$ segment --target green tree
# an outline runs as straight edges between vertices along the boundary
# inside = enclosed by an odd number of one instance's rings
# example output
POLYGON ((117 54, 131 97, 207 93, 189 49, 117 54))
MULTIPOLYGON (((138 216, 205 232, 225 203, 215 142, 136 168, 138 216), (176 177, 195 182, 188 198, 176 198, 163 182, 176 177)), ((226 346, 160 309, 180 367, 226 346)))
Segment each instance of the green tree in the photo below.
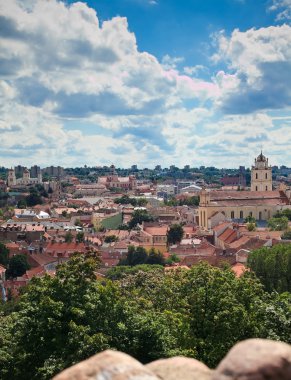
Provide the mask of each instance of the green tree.
POLYGON ((278 210, 274 216, 274 218, 278 218, 287 217, 290 222, 291 218, 291 209, 284 209, 286 210, 279 211, 278 210))
POLYGON ((27 207, 27 203, 25 199, 20 199, 17 204, 17 207, 21 209, 25 209, 27 207))
POLYGON ((163 255, 160 251, 155 249, 156 248, 151 248, 149 251, 148 256, 146 260, 146 264, 154 264, 163 265, 165 264, 165 260, 163 255))
POLYGON ((275 291, 281 293, 287 291, 291 292, 291 244, 281 244, 274 246, 271 248, 264 247, 251 252, 248 257, 248 265, 250 268, 257 276, 265 287, 268 292, 275 291))
POLYGON ((8 268, 6 272, 6 277, 9 278, 15 278, 19 276, 22 276, 29 268, 30 270, 30 266, 27 261, 27 257, 24 255, 19 254, 14 256, 9 259, 8 264, 8 268))
POLYGON ((256 225, 256 220, 253 216, 249 215, 245 218, 245 223, 252 223, 256 225))
POLYGON ((147 222, 154 221, 154 220, 153 216, 148 213, 147 210, 135 210, 132 215, 132 218, 128 224, 130 229, 131 229, 137 226, 137 224, 142 224, 142 222, 147 222))
POLYGON ((59 371, 104 349, 110 348, 126 352, 144 363, 163 357, 170 357, 176 355, 185 355, 203 361, 214 368, 236 341, 253 337, 261 337, 290 342, 290 317, 291 305, 290 294, 267 293, 252 272, 248 272, 238 279, 229 268, 220 269, 201 263, 189 270, 178 268, 174 271, 166 272, 160 267, 152 266, 152 270, 147 270, 140 267, 125 267, 119 270, 128 271, 113 282, 107 279, 97 280, 95 273, 100 263, 98 256, 94 252, 86 254, 76 254, 58 268, 55 277, 48 276, 32 279, 19 298, 17 304, 10 307, 0 308, 0 378, 4 380, 23 380, 50 379, 59 371))
POLYGON ((248 222, 250 223, 247 223, 247 227, 248 231, 255 231, 256 229, 256 223, 252 222, 248 222))
POLYGON ((270 218, 268 221, 268 227, 272 230, 279 231, 283 231, 287 229, 288 227, 288 218, 285 216, 284 216, 280 218, 276 217, 277 218, 270 218))
POLYGON ((82 225, 82 224, 79 218, 78 217, 75 221, 74 225, 77 226, 81 227, 82 225))
POLYGON ((110 236, 106 236, 104 240, 105 243, 117 242, 119 240, 118 236, 114 235, 108 235, 110 236))
POLYGON ((181 262, 180 261, 180 260, 178 256, 176 255, 178 254, 173 253, 173 255, 172 253, 166 261, 166 264, 171 265, 175 263, 181 262))
POLYGON ((169 245, 173 244, 180 243, 183 237, 184 232, 181 224, 175 224, 171 225, 167 233, 167 244, 169 245))
POLYGON ((8 263, 9 255, 9 251, 5 244, 4 244, 0 242, 0 264, 5 266, 6 267, 8 263))
POLYGON ((66 231, 65 238, 65 242, 67 243, 71 243, 73 239, 73 235, 69 230, 67 233, 66 231))
POLYGON ((286 230, 281 236, 281 239, 286 240, 291 240, 291 229, 286 230))
POLYGON ((189 332, 194 342, 198 358, 209 365, 214 367, 219 362, 230 348, 238 341, 254 336, 258 336, 260 327, 261 318, 260 314, 256 308, 256 301, 260 299, 264 299, 264 293, 261 285, 250 276, 245 276, 237 279, 232 271, 227 268, 223 270, 215 268, 203 263, 191 269, 187 274, 188 280, 185 285, 184 295, 187 297, 189 304, 189 319, 190 327, 189 332))
POLYGON ((79 243, 84 242, 84 232, 78 232, 76 236, 76 241, 79 243))
POLYGON ((31 188, 30 189, 30 193, 25 199, 26 204, 30 207, 38 204, 42 204, 43 203, 41 195, 38 189, 33 187, 31 188))

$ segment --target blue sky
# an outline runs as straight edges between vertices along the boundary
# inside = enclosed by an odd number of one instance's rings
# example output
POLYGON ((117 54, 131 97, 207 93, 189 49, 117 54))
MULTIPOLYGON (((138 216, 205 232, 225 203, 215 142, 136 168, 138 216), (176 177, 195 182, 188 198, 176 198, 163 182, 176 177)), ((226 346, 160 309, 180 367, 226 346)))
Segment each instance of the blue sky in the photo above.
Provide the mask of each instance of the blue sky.
POLYGON ((0 126, 1 140, 0 151, 1 165, 32 164, 73 166, 114 164, 125 167, 135 164, 141 167, 178 165, 232 167, 251 164, 262 147, 273 165, 291 165, 291 26, 291 0, 103 0, 82 2, 49 0, 0 0, 0 105, 1 109, 0 126))

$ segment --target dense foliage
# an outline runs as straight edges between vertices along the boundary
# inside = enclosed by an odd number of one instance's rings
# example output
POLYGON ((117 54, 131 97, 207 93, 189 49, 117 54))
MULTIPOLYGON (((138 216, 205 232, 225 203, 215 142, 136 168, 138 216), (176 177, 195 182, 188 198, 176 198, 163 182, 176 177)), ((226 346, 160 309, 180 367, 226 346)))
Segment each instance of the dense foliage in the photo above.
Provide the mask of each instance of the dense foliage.
POLYGON ((4 244, 0 242, 0 264, 6 266, 7 266, 9 258, 9 251, 5 244, 4 244))
POLYGON ((281 236, 281 239, 286 240, 291 240, 291 229, 286 230, 281 236))
POLYGON ((278 218, 287 217, 290 222, 291 220, 291 209, 284 209, 286 210, 278 211, 277 212, 274 216, 274 218, 278 218))
POLYGON ((218 269, 202 263, 190 270, 175 270, 166 273, 159 268, 145 272, 141 270, 124 275, 119 281, 97 280, 94 272, 98 266, 98 258, 92 254, 87 256, 76 255, 59 269, 55 277, 34 278, 14 306, 7 303, 0 314, 0 378, 4 380, 19 380, 49 379, 60 370, 109 347, 126 352, 144 363, 162 357, 169 357, 175 355, 184 355, 197 358, 214 367, 236 341, 252 337, 279 339, 290 343, 291 300, 289 293, 279 296, 265 293, 262 286, 250 272, 238 279, 230 269, 218 269))
POLYGON ((119 240, 118 236, 114 235, 109 235, 105 237, 104 242, 106 243, 117 242, 119 240))
POLYGON ((168 230, 167 233, 167 244, 169 245, 173 244, 180 243, 183 237, 184 232, 183 228, 181 224, 172 224, 168 230))
POLYGON ((146 199, 147 198, 132 198, 127 195, 123 195, 123 196, 119 198, 115 198, 114 201, 115 203, 120 204, 130 204, 133 206, 137 206, 141 207, 146 205, 148 203, 146 199))
POLYGON ((286 291, 291 292, 291 244, 280 244, 272 247, 273 248, 264 247, 250 253, 248 259, 248 264, 251 269, 257 276, 265 287, 267 291, 277 291, 281 293, 286 291))
POLYGON ((128 225, 130 229, 135 228, 138 224, 142 224, 142 222, 149 222, 154 221, 154 217, 150 214, 149 214, 147 210, 139 209, 137 210, 135 210, 132 215, 132 218, 128 224, 128 225))
POLYGON ((164 201, 165 205, 170 206, 181 206, 185 205, 190 206, 198 206, 200 201, 200 200, 199 196, 190 196, 192 197, 187 197, 179 199, 177 199, 174 197, 168 200, 164 201))
POLYGON ((138 246, 139 247, 129 246, 127 255, 123 258, 120 261, 118 265, 133 266, 144 264, 153 265, 153 264, 164 265, 165 263, 164 257, 162 253, 154 248, 150 248, 148 252, 144 247, 138 246))
POLYGON ((27 256, 22 254, 18 254, 13 256, 8 260, 8 268, 6 272, 6 277, 9 278, 15 278, 23 275, 30 267, 27 260, 27 256))
POLYGON ((270 218, 268 221, 268 227, 272 230, 279 231, 283 231, 287 229, 288 227, 288 218, 285 216, 281 216, 283 217, 278 217, 270 218))
POLYGON ((131 266, 116 266, 110 269, 106 274, 106 278, 110 279, 111 280, 119 280, 126 277, 131 274, 135 274, 141 271, 144 272, 155 271, 159 270, 160 272, 164 272, 164 267, 160 265, 156 264, 149 265, 147 264, 139 264, 141 265, 131 266))
POLYGON ((21 201, 20 202, 19 206, 23 207, 24 206, 30 206, 28 207, 34 206, 38 204, 42 204, 43 202, 42 196, 43 197, 48 197, 48 195, 43 186, 41 185, 34 185, 36 186, 30 188, 29 191, 29 195, 25 197, 25 199, 21 201))

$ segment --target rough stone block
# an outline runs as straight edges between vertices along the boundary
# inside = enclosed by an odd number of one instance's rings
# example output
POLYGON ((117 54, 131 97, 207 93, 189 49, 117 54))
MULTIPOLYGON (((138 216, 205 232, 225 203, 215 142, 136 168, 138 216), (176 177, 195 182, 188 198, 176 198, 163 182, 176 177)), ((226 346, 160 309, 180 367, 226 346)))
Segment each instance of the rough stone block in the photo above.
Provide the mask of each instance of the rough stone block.
POLYGON ((145 366, 157 375, 160 379, 165 380, 210 380, 211 378, 212 372, 207 366, 200 362, 194 359, 182 357, 175 357, 167 359, 161 359, 150 363, 145 366))
POLYGON ((98 354, 65 370, 53 378, 53 380, 158 380, 158 378, 148 369, 136 360, 126 354, 120 352, 109 350, 103 352, 98 354))
POLYGON ((213 380, 291 380, 291 347, 287 344, 281 342, 259 339, 250 339, 239 343, 234 346, 220 363, 214 373, 213 380))

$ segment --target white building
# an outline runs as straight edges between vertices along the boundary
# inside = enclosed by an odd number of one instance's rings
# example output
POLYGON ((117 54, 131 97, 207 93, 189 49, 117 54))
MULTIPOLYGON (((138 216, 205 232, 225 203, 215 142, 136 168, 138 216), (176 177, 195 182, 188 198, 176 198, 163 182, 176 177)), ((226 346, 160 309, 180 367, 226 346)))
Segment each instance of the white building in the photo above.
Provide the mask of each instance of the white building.
POLYGON ((30 171, 26 168, 23 172, 23 177, 18 179, 16 178, 15 174, 15 170, 11 168, 8 172, 8 178, 7 183, 8 187, 27 186, 39 184, 42 184, 42 176, 41 171, 38 175, 38 177, 34 178, 30 177, 30 171))

